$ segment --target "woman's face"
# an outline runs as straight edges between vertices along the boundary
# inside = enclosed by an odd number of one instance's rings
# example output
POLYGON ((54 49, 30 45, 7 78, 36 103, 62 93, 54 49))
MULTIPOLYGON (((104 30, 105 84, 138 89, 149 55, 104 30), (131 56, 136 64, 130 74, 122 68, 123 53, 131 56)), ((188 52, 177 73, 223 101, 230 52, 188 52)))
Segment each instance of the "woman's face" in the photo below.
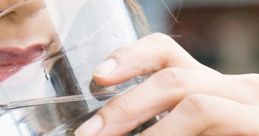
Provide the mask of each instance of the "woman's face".
POLYGON ((48 49, 50 44, 53 44, 56 40, 55 32, 45 6, 44 0, 0 0, 0 82, 6 79, 14 74, 20 70, 24 66, 34 61, 43 55, 46 49, 48 49))

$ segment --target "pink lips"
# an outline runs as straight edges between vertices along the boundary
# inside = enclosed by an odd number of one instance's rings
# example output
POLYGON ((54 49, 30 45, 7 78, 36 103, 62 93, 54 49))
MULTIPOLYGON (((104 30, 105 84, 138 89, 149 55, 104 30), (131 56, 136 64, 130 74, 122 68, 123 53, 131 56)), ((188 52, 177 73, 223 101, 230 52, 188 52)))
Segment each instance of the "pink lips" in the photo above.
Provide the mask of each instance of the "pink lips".
POLYGON ((11 76, 19 71, 24 66, 33 62, 33 61, 41 56, 46 47, 46 45, 44 44, 35 44, 25 48, 0 48, 0 82, 5 80, 11 76))

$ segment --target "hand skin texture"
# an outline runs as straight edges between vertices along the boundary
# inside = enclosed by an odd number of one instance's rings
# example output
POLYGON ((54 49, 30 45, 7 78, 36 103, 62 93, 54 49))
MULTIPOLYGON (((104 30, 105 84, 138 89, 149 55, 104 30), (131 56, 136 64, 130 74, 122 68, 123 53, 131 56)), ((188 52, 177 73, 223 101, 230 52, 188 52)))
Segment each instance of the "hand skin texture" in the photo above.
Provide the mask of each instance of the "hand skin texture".
POLYGON ((164 118, 151 127, 142 132, 139 136, 259 136, 259 77, 257 74, 237 75, 224 75, 199 63, 192 57, 172 39, 166 35, 157 33, 143 38, 130 45, 121 48, 113 52, 94 72, 94 78, 96 82, 102 85, 112 85, 117 84, 139 75, 144 75, 149 73, 153 73, 151 77, 141 84, 124 94, 114 98, 94 116, 78 128, 75 132, 76 136, 121 136, 126 134, 138 126, 155 116, 166 111, 171 111, 164 118))

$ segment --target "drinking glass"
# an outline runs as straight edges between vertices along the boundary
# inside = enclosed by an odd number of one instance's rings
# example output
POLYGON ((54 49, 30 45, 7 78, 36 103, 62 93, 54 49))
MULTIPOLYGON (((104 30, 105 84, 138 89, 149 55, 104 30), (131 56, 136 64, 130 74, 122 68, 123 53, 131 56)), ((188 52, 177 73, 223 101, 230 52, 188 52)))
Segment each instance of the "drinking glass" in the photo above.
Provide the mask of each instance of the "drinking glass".
MULTIPOLYGON (((17 35, 12 37, 12 33, 6 37, 0 35, 0 41, 9 41, 26 44, 30 44, 30 46, 14 47, 0 47, 0 60, 6 63, 0 63, 0 105, 9 105, 11 108, 4 110, 0 117, 0 134, 14 136, 73 136, 73 131, 81 124, 89 118, 112 97, 128 90, 145 80, 145 76, 138 76, 118 85, 106 87, 97 85, 92 79, 92 74, 95 67, 99 64, 114 50, 138 39, 148 34, 148 27, 143 14, 139 6, 135 0, 75 0, 71 1, 65 0, 21 0, 13 3, 3 9, 0 13, 0 26, 4 26, 8 35, 13 27, 21 27, 25 32, 20 34, 17 29, 17 35), (14 18, 18 20, 19 25, 5 27, 4 21, 9 18, 14 18), (25 12, 29 12, 24 15, 28 16, 31 13, 30 17, 19 16, 25 12)), ((145 128, 145 125, 138 128, 133 132, 128 134, 129 136, 134 135, 145 128)))

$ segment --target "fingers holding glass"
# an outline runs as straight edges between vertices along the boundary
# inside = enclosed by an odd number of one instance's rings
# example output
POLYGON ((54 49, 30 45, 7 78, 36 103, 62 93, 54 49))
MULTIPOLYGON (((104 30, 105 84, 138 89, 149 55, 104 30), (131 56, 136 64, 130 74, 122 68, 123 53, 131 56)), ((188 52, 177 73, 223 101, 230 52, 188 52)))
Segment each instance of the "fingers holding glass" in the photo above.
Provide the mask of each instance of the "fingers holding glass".
POLYGON ((191 56, 179 45, 172 39, 166 35, 162 34, 156 33, 143 38, 132 44, 128 46, 123 47, 115 51, 107 58, 105 62, 97 67, 94 73, 94 78, 96 82, 102 85, 114 85, 132 78, 135 76, 144 75, 156 72, 164 68, 169 67, 177 67, 191 69, 204 69, 204 71, 215 72, 215 71, 208 68, 198 62, 191 56))
MULTIPOLYGON (((148 79, 143 83, 138 86, 132 90, 122 95, 115 98, 99 111, 97 115, 99 119, 99 128, 95 130, 94 134, 104 136, 117 135, 121 135, 125 134, 160 113, 174 109, 176 105, 177 105, 187 98, 187 102, 191 100, 193 95, 198 94, 210 95, 219 97, 223 97, 222 100, 228 99, 245 104, 249 104, 253 105, 250 100, 256 98, 252 98, 254 90, 247 90, 237 89, 244 85, 239 82, 240 77, 217 74, 188 69, 172 68, 166 68, 154 74, 148 79)), ((94 122, 88 122, 80 127, 78 131, 79 135, 83 136, 89 132, 89 128, 94 122)))
POLYGON ((173 110, 173 111, 164 118, 159 122, 142 133, 141 136, 159 136, 157 135, 170 136, 174 135, 177 136, 200 136, 229 135, 242 135, 246 136, 259 134, 258 128, 259 124, 259 119, 258 109, 256 106, 256 110, 247 105, 244 105, 228 99, 213 96, 199 95, 191 95, 182 100, 173 110), (230 108, 232 110, 226 110, 230 108))

